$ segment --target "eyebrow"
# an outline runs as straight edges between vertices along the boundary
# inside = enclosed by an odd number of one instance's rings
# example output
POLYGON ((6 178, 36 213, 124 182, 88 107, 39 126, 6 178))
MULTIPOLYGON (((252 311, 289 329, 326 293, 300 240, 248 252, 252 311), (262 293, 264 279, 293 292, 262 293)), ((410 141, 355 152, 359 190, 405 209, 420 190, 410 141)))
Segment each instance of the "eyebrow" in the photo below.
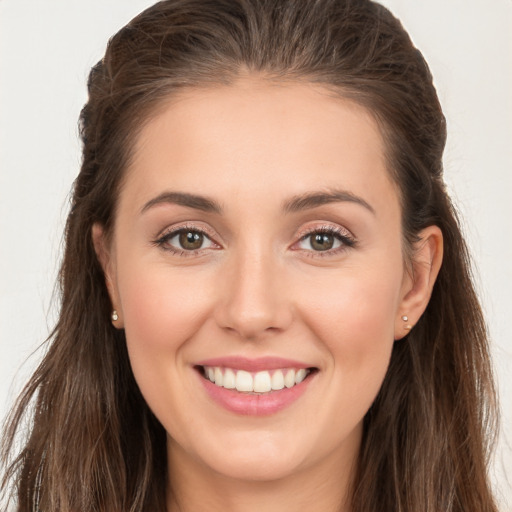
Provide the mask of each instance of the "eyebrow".
MULTIPOLYGON (((337 202, 350 202, 359 204, 375 215, 375 210, 370 204, 360 197, 346 190, 332 189, 333 190, 306 193, 295 196, 286 201, 283 206, 284 213, 293 213, 315 208, 324 205, 337 202)), ((146 203, 141 210, 141 214, 145 212, 149 209, 157 205, 169 203, 187 207, 211 213, 222 214, 222 208, 220 204, 213 199, 204 196, 188 193, 170 191, 166 191, 146 203)))
POLYGON ((165 192, 152 199, 145 204, 141 210, 141 214, 145 212, 156 205, 169 203, 187 207, 207 212, 220 214, 222 212, 222 208, 219 203, 214 200, 207 197, 188 193, 176 192, 172 192, 165 192))
POLYGON ((366 201, 360 197, 346 190, 334 189, 330 190, 303 194, 293 197, 286 202, 283 209, 288 213, 301 211, 315 208, 324 205, 337 202, 349 202, 359 204, 372 213, 375 214, 374 208, 366 201))

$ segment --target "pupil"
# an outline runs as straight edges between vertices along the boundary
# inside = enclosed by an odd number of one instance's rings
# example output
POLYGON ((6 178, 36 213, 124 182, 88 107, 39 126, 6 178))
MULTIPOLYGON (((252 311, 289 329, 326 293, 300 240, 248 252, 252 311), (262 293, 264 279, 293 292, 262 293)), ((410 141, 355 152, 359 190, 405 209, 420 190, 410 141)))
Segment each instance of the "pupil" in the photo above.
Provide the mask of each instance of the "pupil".
POLYGON ((311 244, 313 248, 319 251, 323 251, 328 250, 332 248, 334 244, 334 238, 332 235, 324 233, 320 233, 313 236, 311 244))
POLYGON ((180 245, 185 249, 190 250, 198 249, 202 246, 203 240, 203 234, 196 232, 181 232, 179 238, 180 245))

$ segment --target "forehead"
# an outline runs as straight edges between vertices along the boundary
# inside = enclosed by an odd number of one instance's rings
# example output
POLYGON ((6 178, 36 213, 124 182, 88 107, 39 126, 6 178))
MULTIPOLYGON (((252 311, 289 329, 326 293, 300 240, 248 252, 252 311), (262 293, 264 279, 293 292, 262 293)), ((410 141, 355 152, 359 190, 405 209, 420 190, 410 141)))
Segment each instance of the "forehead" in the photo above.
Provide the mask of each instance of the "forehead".
POLYGON ((272 83, 257 79, 244 79, 230 86, 191 89, 164 102, 141 131, 136 141, 132 162, 127 172, 125 183, 131 202, 140 203, 163 188, 216 195, 222 202, 234 197, 259 198, 266 202, 283 194, 296 195, 312 189, 341 188, 364 194, 369 200, 379 203, 383 195, 396 194, 386 167, 385 148, 381 132, 372 115, 362 107, 319 86, 303 83, 272 83))

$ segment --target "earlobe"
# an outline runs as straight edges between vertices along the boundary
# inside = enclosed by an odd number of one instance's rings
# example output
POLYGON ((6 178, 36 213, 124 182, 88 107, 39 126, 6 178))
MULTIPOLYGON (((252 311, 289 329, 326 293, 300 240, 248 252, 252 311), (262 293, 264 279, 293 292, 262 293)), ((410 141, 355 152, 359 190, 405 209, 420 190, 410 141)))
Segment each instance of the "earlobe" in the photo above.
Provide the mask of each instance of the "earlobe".
POLYGON ((419 241, 414 244, 412 259, 403 283, 401 300, 395 323, 395 340, 401 339, 411 331, 425 310, 430 299, 434 285, 441 267, 443 255, 443 236, 441 230, 438 226, 433 225, 426 228, 419 233, 419 241))
POLYGON ((92 239, 94 248, 99 262, 103 270, 105 279, 105 283, 111 302, 113 311, 111 315, 112 322, 115 322, 116 327, 121 328, 121 315, 120 306, 115 280, 115 272, 111 250, 107 242, 103 226, 97 223, 92 226, 92 239))

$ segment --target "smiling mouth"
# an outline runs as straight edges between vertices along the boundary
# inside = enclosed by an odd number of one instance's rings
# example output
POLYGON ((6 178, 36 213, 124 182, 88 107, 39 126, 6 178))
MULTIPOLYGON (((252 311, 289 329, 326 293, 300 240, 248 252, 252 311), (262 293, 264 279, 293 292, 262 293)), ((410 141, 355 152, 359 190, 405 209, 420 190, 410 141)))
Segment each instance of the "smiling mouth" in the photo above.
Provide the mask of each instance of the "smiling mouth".
POLYGON ((224 367, 216 366, 196 366, 197 371, 201 374, 202 377, 212 382, 215 386, 248 394, 266 394, 295 387, 313 374, 318 371, 316 368, 286 368, 251 372, 224 367))

